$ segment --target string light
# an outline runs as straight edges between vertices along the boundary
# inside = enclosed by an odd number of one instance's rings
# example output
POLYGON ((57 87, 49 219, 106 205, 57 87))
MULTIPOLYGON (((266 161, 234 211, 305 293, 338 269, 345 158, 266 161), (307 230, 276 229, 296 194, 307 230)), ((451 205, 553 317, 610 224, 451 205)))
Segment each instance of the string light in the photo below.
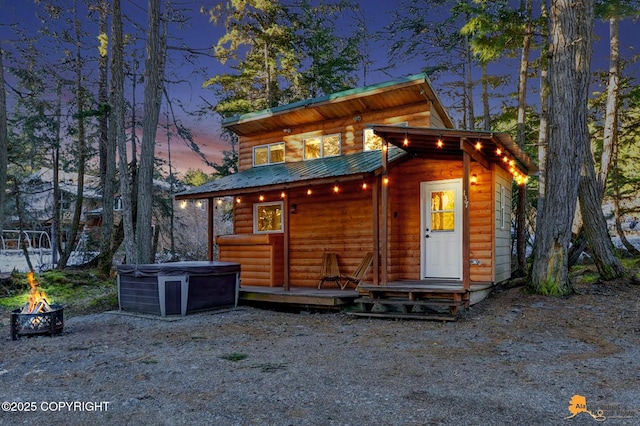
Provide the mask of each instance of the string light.
POLYGON ((443 140, 440 138, 438 139, 436 144, 438 148, 442 148, 443 146, 443 140))
POLYGON ((499 148, 497 148, 496 151, 496 155, 500 156, 502 153, 501 149, 499 148))
POLYGON ((308 194, 306 195, 311 195, 312 193, 312 192, 311 188, 308 188, 306 193, 308 194))
POLYGON ((383 182, 383 184, 387 185, 389 183, 389 179, 388 177, 384 177, 383 182))
POLYGON ((333 192, 336 193, 340 192, 339 191, 339 187, 336 183, 333 188, 333 192))
POLYGON ((264 194, 263 196, 262 193, 259 197, 259 201, 261 201, 261 202, 265 200, 264 194))
POLYGON ((241 203, 241 198, 239 197, 236 198, 236 202, 237 204, 241 203))
POLYGON ((282 197, 280 198, 285 198, 286 196, 286 194, 283 190, 280 195, 282 197))
POLYGON ((475 149, 478 150, 480 150, 482 147, 482 145, 480 141, 477 141, 475 145, 475 149))
POLYGON ((409 142, 407 132, 405 132, 405 137, 403 143, 404 146, 408 146, 409 144, 409 142))
POLYGON ((367 184, 368 183, 364 182, 362 184, 362 189, 365 190, 367 189, 367 184))

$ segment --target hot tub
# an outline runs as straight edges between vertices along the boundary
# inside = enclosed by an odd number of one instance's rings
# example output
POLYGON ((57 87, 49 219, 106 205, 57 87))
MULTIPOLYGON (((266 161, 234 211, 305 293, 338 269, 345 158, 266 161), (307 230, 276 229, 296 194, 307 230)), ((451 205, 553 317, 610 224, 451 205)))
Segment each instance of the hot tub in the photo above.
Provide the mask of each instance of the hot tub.
POLYGON ((194 312, 237 306, 239 289, 240 264, 229 262, 210 262, 191 261, 157 264, 119 265, 117 269, 118 296, 120 310, 165 316, 170 315, 184 315, 194 312))

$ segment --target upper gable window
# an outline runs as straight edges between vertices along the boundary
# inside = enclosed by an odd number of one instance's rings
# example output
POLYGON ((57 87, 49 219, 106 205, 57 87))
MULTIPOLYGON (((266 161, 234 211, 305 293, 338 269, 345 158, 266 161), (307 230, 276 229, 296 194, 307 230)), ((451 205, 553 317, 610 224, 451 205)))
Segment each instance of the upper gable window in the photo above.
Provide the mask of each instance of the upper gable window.
MULTIPOLYGON (((365 128, 363 131, 363 150, 366 151, 378 150, 382 149, 382 144, 383 142, 381 137, 375 135, 372 128, 365 128)), ((403 123, 394 124, 394 126, 399 126, 404 127, 408 126, 408 122, 401 122, 403 123)))
POLYGON ((276 143, 257 146, 253 148, 253 165, 257 166, 278 163, 283 163, 285 159, 285 146, 284 142, 280 142, 276 143))
POLYGON ((337 156, 341 154, 341 138, 340 134, 334 134, 323 136, 315 137, 303 140, 304 160, 326 157, 337 156))

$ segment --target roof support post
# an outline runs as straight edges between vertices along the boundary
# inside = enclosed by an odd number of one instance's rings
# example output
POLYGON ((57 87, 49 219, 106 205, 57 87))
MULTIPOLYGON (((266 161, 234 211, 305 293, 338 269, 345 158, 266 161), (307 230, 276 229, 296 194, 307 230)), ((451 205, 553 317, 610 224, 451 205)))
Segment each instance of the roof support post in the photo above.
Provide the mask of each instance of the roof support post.
POLYGON ((380 279, 380 246, 379 225, 380 221, 379 190, 379 184, 380 178, 376 175, 372 181, 372 203, 373 209, 372 213, 373 239, 373 251, 374 255, 373 260, 373 285, 379 285, 380 279))
POLYGON ((207 206, 208 212, 207 216, 208 222, 207 240, 208 246, 208 260, 213 262, 214 258, 215 232, 214 227, 214 223, 215 205, 213 196, 207 199, 207 206))
POLYGON ((381 207, 382 213, 380 230, 381 234, 380 241, 381 239, 381 285, 387 285, 388 281, 388 201, 388 144, 386 139, 383 144, 382 153, 382 173, 381 178, 382 182, 381 193, 381 207))
MULTIPOLYGON (((470 156, 465 150, 463 153, 463 216, 462 242, 463 246, 462 252, 463 258, 463 285, 464 289, 470 289, 470 217, 469 200, 470 178, 470 156)), ((462 140, 461 144, 465 142, 462 140)))
POLYGON ((284 191, 283 206, 284 233, 283 238, 283 251, 284 273, 284 290, 289 292, 290 288, 290 259, 289 254, 290 226, 290 214, 291 214, 289 206, 289 190, 284 191))

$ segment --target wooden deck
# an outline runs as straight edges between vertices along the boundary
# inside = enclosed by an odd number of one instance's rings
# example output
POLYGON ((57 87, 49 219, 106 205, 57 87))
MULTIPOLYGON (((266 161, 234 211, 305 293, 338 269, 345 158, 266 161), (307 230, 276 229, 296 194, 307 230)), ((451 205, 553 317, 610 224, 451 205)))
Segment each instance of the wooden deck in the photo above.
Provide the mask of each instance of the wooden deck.
POLYGON ((491 288, 491 284, 473 284, 470 289, 465 289, 461 281, 446 281, 422 280, 420 281, 403 281, 391 283, 385 286, 367 284, 363 284, 358 287, 358 291, 361 297, 355 301, 360 304, 361 310, 349 313, 358 316, 415 319, 421 319, 451 321, 457 319, 460 309, 467 309, 472 303, 476 303, 486 297, 491 288))
POLYGON ((492 288, 491 284, 472 284, 470 291, 464 290, 461 282, 449 281, 392 281, 386 287, 363 283, 356 289, 341 290, 337 288, 324 287, 320 289, 309 287, 291 287, 288 292, 282 287, 250 286, 241 285, 239 297, 241 304, 309 309, 345 310, 354 315, 372 317, 394 317, 412 319, 431 319, 446 320, 455 319, 459 308, 475 304, 486 297, 492 288), (444 309, 446 315, 434 314, 433 309, 444 309), (354 306, 360 310, 353 310, 354 306))
POLYGON ((291 287, 288 292, 282 287, 246 286, 242 285, 240 289, 239 299, 241 303, 259 305, 269 304, 295 307, 308 308, 340 309, 347 306, 353 305, 354 301, 360 296, 357 291, 347 289, 343 290, 339 289, 325 288, 320 289, 308 287, 291 287))

